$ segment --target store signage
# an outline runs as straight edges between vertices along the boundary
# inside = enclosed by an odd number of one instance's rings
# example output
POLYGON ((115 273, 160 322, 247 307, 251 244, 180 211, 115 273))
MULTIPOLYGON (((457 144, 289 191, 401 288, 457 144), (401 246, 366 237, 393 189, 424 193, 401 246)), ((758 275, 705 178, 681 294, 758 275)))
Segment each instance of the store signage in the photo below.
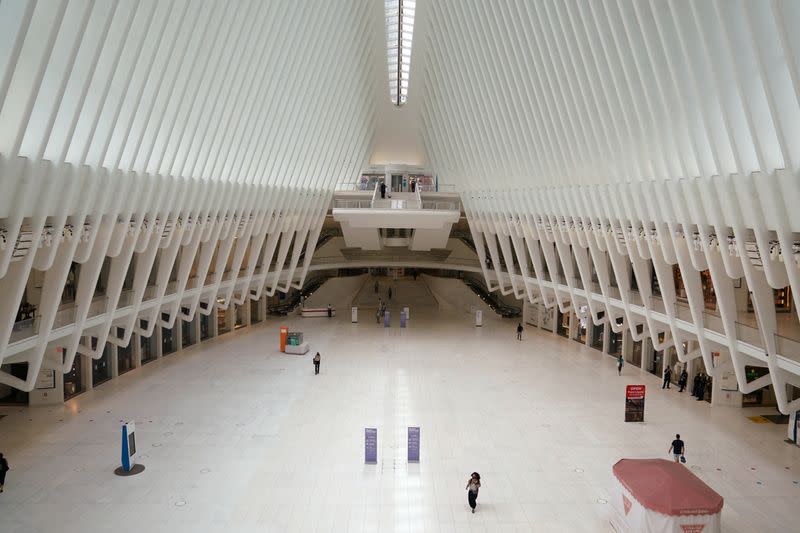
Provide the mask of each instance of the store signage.
POLYGON ((129 472, 135 463, 136 454, 135 425, 133 421, 126 423, 122 425, 122 464, 124 472, 129 472))
POLYGON ((377 463, 377 428, 365 428, 365 463, 373 464, 377 463))
POLYGON ((408 427, 408 437, 407 454, 408 462, 419 462, 420 442, 420 427, 408 427))
POLYGON ((41 369, 35 383, 35 389, 53 389, 56 387, 55 382, 55 371, 51 369, 41 369))
POLYGON ((734 371, 728 370, 730 371, 722 371, 720 379, 721 390, 726 391, 738 391, 738 383, 734 371))
POLYGON ((643 422, 644 418, 645 396, 645 385, 626 385, 625 412, 625 422, 643 422))

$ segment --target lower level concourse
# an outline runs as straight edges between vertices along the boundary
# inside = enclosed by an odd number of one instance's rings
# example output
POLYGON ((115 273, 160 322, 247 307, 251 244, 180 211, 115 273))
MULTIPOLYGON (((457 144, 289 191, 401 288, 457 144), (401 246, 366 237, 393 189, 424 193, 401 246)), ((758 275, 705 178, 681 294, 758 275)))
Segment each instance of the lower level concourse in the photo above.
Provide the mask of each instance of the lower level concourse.
POLYGON ((800 490, 800 448, 784 443, 786 425, 753 423, 749 418, 775 409, 713 407, 673 388, 662 390, 659 377, 627 364, 618 376, 615 357, 528 325, 517 341, 517 322, 486 312, 479 328, 470 309, 449 305, 412 305, 405 329, 398 323, 406 286, 399 286, 390 302, 390 328, 376 322, 375 308, 362 310, 352 323, 349 298, 329 302, 338 312, 334 317, 277 316, 193 346, 125 374, 56 407, 0 407, 0 448, 11 466, 0 502, 0 530, 4 533, 115 531, 187 532, 210 531, 253 532, 612 532, 613 465, 621 458, 672 458, 668 451, 676 432, 686 441, 686 467, 724 497, 723 532, 796 531, 800 490), (130 478, 113 475, 120 462, 120 425, 135 420, 138 461, 146 470, 130 478), (625 390, 630 383, 647 386, 644 423, 624 422, 625 390), (301 356, 280 352, 279 327, 301 332, 311 351, 301 356), (465 485, 472 471, 482 474, 476 513, 470 513, 465 485), (377 428, 377 464, 365 464, 364 428, 377 428), (419 463, 407 461, 407 427, 420 427, 419 463), (315 375, 312 357, 321 354, 320 373, 315 375))

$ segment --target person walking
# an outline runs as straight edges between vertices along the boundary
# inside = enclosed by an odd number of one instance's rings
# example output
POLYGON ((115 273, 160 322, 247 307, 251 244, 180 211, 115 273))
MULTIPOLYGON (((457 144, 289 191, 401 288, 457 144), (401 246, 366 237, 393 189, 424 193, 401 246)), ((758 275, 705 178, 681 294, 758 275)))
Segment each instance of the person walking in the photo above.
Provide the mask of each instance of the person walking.
POLYGON ((332 308, 331 304, 328 304, 327 309, 327 314, 328 318, 331 318, 332 316, 332 308))
POLYGON ((319 352, 317 352, 314 357, 313 360, 314 365, 315 369, 315 375, 318 375, 319 373, 321 360, 321 356, 319 352))
POLYGON ((680 435, 676 434, 675 438, 672 442, 668 453, 672 453, 674 458, 674 462, 685 462, 685 456, 684 458, 685 448, 685 444, 683 440, 681 440, 680 435))
POLYGON ((473 472, 470 477, 467 484, 466 488, 468 492, 468 503, 471 509, 471 512, 474 513, 476 508, 478 493, 481 486, 480 474, 476 472, 473 472))
POLYGON ((380 191, 381 199, 385 199, 386 189, 386 185, 384 181, 381 181, 380 184, 380 191))
POLYGON ((662 389, 669 389, 670 387, 671 378, 672 372, 671 374, 671 369, 668 365, 664 370, 663 377, 662 389))
POLYGON ((679 390, 679 392, 683 392, 687 385, 688 379, 688 374, 685 368, 684 368, 681 373, 678 380, 679 390))
POLYGON ((411 191, 413 194, 416 190, 416 181, 413 177, 410 182, 411 191))
POLYGON ((4 486, 6 474, 10 468, 8 462, 4 457, 2 453, 0 453, 0 493, 4 492, 4 486))
POLYGON ((522 339, 522 337, 523 327, 521 323, 519 323, 516 329, 517 333, 517 340, 521 341, 522 339))
POLYGON ((391 300, 392 298, 392 292, 393 292, 391 287, 389 287, 388 292, 388 300, 391 300))
POLYGON ((618 371, 618 375, 621 375, 621 371, 622 369, 624 364, 624 360, 621 354, 618 357, 617 361, 618 371))

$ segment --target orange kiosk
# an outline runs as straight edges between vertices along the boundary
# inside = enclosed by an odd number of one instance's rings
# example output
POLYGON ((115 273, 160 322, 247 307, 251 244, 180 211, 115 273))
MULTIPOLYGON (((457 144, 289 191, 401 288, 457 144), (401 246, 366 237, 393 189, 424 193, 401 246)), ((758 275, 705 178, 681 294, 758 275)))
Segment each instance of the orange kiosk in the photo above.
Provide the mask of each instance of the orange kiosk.
POLYGON ((285 352, 286 344, 289 331, 289 328, 285 326, 281 326, 280 329, 280 348, 281 352, 285 352))

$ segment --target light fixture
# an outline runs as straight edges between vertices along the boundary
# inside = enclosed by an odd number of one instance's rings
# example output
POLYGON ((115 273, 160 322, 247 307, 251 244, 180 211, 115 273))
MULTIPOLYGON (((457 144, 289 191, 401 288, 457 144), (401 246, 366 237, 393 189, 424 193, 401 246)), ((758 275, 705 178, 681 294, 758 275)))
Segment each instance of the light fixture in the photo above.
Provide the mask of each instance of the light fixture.
POLYGON ((389 81, 389 91, 392 102, 395 106, 400 106, 406 103, 410 68, 411 48, 416 0, 385 0, 385 13, 387 48, 387 61, 389 81))

